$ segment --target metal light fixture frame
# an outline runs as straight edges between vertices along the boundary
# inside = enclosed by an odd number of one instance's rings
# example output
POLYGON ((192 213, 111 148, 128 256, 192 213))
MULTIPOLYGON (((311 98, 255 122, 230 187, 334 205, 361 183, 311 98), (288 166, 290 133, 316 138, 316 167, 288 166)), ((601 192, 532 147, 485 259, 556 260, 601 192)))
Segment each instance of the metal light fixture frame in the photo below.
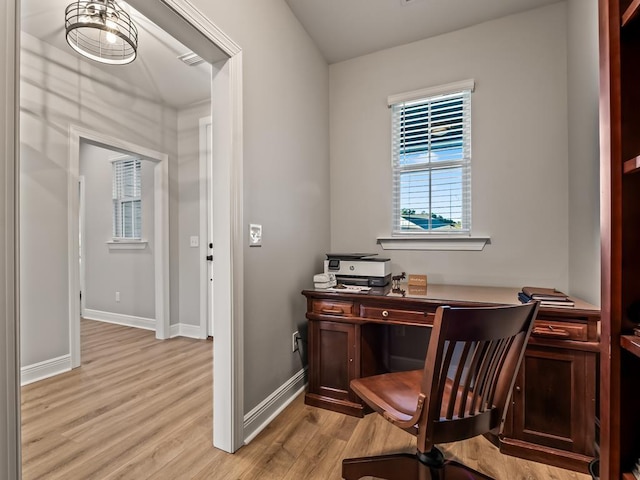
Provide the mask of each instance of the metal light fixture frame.
POLYGON ((138 31, 129 14, 120 8, 114 0, 77 0, 67 6, 65 13, 65 20, 66 40, 70 47, 82 55, 97 62, 113 65, 122 65, 130 63, 136 58, 138 45, 138 31))

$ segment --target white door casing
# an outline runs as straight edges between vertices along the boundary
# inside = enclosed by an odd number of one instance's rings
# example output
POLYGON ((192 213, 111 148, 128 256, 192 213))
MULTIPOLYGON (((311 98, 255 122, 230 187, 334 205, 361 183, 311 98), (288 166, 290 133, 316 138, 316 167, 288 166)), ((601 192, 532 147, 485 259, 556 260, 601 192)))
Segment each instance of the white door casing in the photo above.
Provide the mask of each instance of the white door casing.
MULTIPOLYGON (((244 444, 243 414, 243 346, 243 182, 242 51, 237 44, 187 0, 158 0, 181 20, 171 22, 170 34, 189 47, 189 42, 180 32, 186 28, 194 29, 211 43, 212 47, 223 51, 229 58, 212 65, 212 114, 213 243, 215 247, 213 269, 215 302, 213 308, 213 318, 215 331, 213 373, 214 380, 213 435, 213 446, 232 453, 244 444)), ((148 17, 163 14, 157 6, 152 6, 145 0, 130 0, 129 4, 148 17)))
POLYGON ((72 124, 69 135, 68 200, 69 264, 69 302, 70 348, 72 368, 79 367, 81 362, 80 353, 80 320, 81 304, 79 294, 85 269, 80 267, 79 242, 80 208, 79 187, 80 144, 83 140, 108 149, 132 153, 154 162, 154 265, 156 338, 161 339, 169 338, 170 334, 169 298, 170 294, 169 279, 169 228, 168 155, 113 137, 81 127, 72 124))

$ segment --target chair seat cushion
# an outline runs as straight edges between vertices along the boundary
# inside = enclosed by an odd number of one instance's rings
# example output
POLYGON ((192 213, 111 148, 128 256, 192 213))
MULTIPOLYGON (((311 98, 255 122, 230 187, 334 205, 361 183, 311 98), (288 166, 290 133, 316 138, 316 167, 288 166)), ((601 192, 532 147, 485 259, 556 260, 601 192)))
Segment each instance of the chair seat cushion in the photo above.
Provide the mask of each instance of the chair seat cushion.
MULTIPOLYGON (((413 371, 397 372, 356 379, 351 382, 351 387, 357 395, 361 398, 372 408, 379 413, 387 412, 401 420, 408 420, 415 414, 423 373, 422 369, 413 371)), ((453 382, 446 378, 441 405, 441 418, 446 417, 449 400, 453 392, 453 382)), ((469 414, 469 408, 473 403, 472 392, 469 392, 465 406, 465 416, 469 414)), ((462 389, 456 392, 456 405, 459 405, 462 389)))
POLYGON ((418 398, 423 373, 422 369, 412 371, 398 372, 356 379, 351 382, 351 387, 357 395, 365 401, 371 408, 380 413, 386 411, 403 420, 409 420, 416 411, 418 398))

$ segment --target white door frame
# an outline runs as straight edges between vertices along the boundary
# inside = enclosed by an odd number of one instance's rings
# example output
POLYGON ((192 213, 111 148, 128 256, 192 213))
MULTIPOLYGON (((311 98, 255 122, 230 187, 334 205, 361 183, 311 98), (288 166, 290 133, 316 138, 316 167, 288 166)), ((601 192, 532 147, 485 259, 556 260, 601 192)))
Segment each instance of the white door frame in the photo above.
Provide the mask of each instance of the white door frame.
POLYGON ((133 154, 154 162, 154 262, 156 339, 165 339, 170 337, 170 315, 169 252, 169 228, 168 155, 133 143, 78 126, 71 125, 69 135, 68 196, 68 221, 69 249, 68 253, 69 269, 69 324, 71 364, 73 369, 81 365, 80 326, 80 317, 81 307, 79 293, 84 267, 79 269, 79 230, 80 206, 78 185, 79 181, 80 149, 81 142, 85 141, 104 148, 128 154, 133 154))
MULTIPOLYGON (((180 29, 193 28, 230 58, 212 66, 212 102, 213 208, 214 252, 213 275, 218 281, 214 283, 214 351, 213 374, 214 380, 213 397, 213 446, 228 452, 234 452, 244 444, 244 438, 243 303, 243 160, 242 51, 237 44, 187 0, 157 0, 172 11, 179 19, 171 23, 173 28, 168 33, 181 40, 180 29)), ((129 0, 130 4, 144 15, 151 17, 149 10, 158 8, 146 0, 129 0)), ((189 46, 189 41, 182 42, 189 46)))
MULTIPOLYGON (((80 241, 79 256, 80 260, 79 265, 79 288, 80 294, 79 303, 79 311, 81 317, 85 310, 86 294, 86 274, 85 270, 86 266, 86 243, 85 220, 85 176, 79 175, 78 181, 79 207, 78 214, 79 236, 80 241)), ((69 345, 73 345, 72 341, 69 345)), ((79 352, 79 357, 81 353, 79 352)))
POLYGON ((207 129, 211 127, 211 116, 199 118, 199 187, 200 191, 199 208, 199 226, 200 246, 199 250, 200 302, 200 338, 206 338, 213 335, 214 329, 211 322, 213 318, 211 282, 210 270, 212 266, 205 258, 214 252, 208 247, 213 238, 212 202, 212 159, 211 144, 208 140, 207 129))
POLYGON ((0 31, 0 63, 5 68, 0 78, 0 168, 0 293, 0 376, 0 478, 19 478, 21 467, 20 423, 20 394, 19 383, 20 377, 19 320, 18 229, 18 217, 17 212, 19 175, 18 168, 19 134, 19 0, 8 0, 0 3, 0 23, 3 27, 0 31))

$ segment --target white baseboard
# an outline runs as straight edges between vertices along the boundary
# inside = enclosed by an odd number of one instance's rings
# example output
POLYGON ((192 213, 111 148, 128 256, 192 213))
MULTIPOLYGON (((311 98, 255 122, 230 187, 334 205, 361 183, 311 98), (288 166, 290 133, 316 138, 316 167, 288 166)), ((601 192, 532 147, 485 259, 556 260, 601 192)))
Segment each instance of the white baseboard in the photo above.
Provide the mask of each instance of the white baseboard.
POLYGON ((85 308, 82 313, 82 317, 89 320, 94 320, 137 328, 156 331, 156 323, 155 319, 115 313, 101 311, 85 308))
POLYGON ((306 385, 306 378, 307 366, 297 373, 262 402, 248 413, 244 416, 244 433, 245 437, 244 441, 245 445, 249 443, 305 389, 306 385))
POLYGON ((196 326, 188 324, 179 323, 171 325, 170 332, 170 336, 171 338, 180 336, 185 337, 199 339, 204 339, 201 335, 201 330, 200 326, 196 326))
POLYGON ((21 367, 21 386, 27 385, 71 370, 71 358, 70 353, 62 356, 30 365, 21 367))

